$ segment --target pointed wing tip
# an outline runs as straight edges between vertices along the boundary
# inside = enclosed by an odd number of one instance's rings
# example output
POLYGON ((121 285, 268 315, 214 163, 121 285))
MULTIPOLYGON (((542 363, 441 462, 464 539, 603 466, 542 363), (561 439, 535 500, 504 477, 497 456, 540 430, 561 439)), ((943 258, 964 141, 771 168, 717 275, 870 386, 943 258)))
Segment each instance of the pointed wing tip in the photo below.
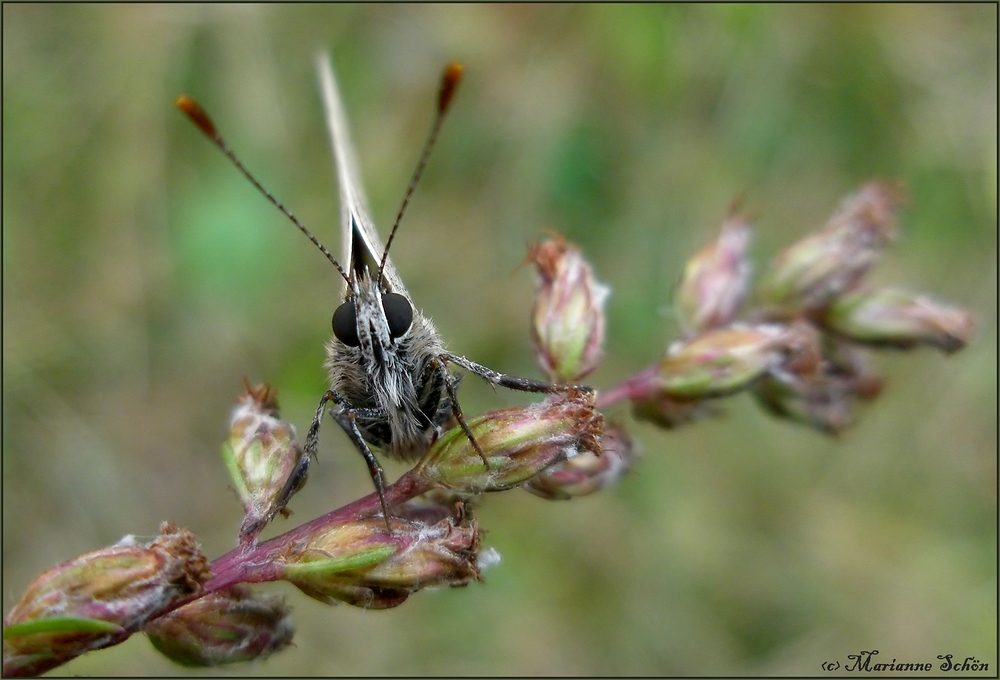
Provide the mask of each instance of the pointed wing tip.
POLYGON ((332 60, 328 51, 321 49, 316 53, 316 65, 321 84, 324 89, 327 89, 329 83, 333 81, 332 60))
POLYGON ((317 50, 315 58, 316 59, 317 67, 320 69, 328 68, 331 61, 331 57, 329 51, 322 48, 317 50))

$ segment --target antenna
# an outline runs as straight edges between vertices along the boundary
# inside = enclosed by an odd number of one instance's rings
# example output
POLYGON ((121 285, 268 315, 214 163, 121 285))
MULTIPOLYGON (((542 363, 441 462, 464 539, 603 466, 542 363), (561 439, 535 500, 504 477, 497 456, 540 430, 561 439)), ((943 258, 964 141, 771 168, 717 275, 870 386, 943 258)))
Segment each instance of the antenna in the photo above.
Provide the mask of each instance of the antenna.
POLYGON ((416 169, 411 179, 387 241, 380 264, 378 284, 381 288, 384 268, 388 257, 389 250, 405 210, 427 164, 430 152, 434 145, 445 116, 448 110, 464 71, 464 66, 457 62, 452 62, 446 68, 442 76, 438 97, 436 114, 432 127, 416 169))
POLYGON ((194 99, 187 95, 181 95, 175 102, 177 107, 189 117, 192 121, 235 165, 245 177, 299 229, 333 264, 344 279, 350 284, 350 280, 341 266, 324 245, 276 198, 269 192, 243 164, 231 149, 218 132, 214 123, 205 111, 194 99))

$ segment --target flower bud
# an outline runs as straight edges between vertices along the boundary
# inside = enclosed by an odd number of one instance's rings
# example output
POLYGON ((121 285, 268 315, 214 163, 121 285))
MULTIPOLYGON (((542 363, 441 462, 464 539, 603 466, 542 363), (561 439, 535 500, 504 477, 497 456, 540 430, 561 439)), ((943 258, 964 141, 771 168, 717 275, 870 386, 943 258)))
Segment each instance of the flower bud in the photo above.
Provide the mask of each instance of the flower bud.
POLYGON ((754 385, 753 393, 760 404, 774 415, 807 425, 833 436, 839 435, 856 421, 856 402, 874 398, 882 388, 882 379, 870 369, 866 356, 859 349, 827 337, 821 343, 818 336, 813 332, 816 341, 809 350, 801 352, 770 372, 754 385))
POLYGON ((821 230, 797 242, 775 257, 759 286, 759 295, 763 302, 791 311, 821 309, 834 299, 856 285, 879 258, 884 247, 896 237, 895 216, 903 198, 897 187, 881 182, 870 182, 857 193, 847 199, 821 230))
POLYGON ((459 494, 451 490, 438 487, 433 488, 417 497, 409 499, 392 507, 392 514, 396 517, 429 525, 437 523, 449 517, 464 517, 481 496, 459 494))
POLYGON ((774 415, 807 425, 832 436, 837 436, 854 423, 856 418, 851 394, 843 382, 831 376, 813 381, 790 375, 781 376, 767 375, 755 385, 752 392, 762 406, 774 415))
POLYGON ((944 305, 921 295, 899 290, 884 289, 872 292, 864 292, 841 297, 827 311, 823 319, 824 326, 833 332, 855 341, 877 346, 886 346, 908 349, 922 344, 933 345, 951 354, 965 346, 971 337, 974 323, 972 313, 966 309, 944 305))
POLYGON ((648 398, 661 394, 676 400, 688 400, 727 395, 743 389, 781 361, 789 350, 794 335, 787 326, 768 324, 752 326, 739 324, 706 332, 689 340, 674 343, 656 369, 648 398))
POLYGON ((240 396, 231 420, 230 438, 223 448, 223 455, 235 489, 244 507, 245 516, 240 533, 241 543, 253 540, 277 513, 288 514, 285 507, 292 495, 304 486, 309 463, 298 443, 294 427, 280 419, 276 391, 267 385, 251 386, 247 384, 245 393, 240 396))
POLYGON ((150 619, 167 610, 174 602, 199 591, 209 575, 208 563, 192 533, 165 522, 158 538, 145 546, 131 540, 82 555, 46 571, 35 580, 4 620, 4 674, 39 674, 86 652, 119 643, 150 619))
POLYGON ((720 411, 713 402, 702 399, 690 400, 674 399, 661 392, 655 390, 645 396, 637 396, 632 399, 632 410, 635 417, 655 424, 664 429, 673 429, 683 425, 692 423, 707 417, 718 415, 720 411))
POLYGON ((289 608, 282 596, 270 594, 256 594, 245 586, 235 586, 204 596, 150 622, 143 629, 155 648, 168 658, 183 666, 214 666, 235 662, 262 659, 290 644, 294 633, 289 608))
POLYGON ((563 383, 578 381, 591 372, 599 363, 603 349, 605 321, 603 307, 611 289, 595 280, 589 265, 578 248, 557 236, 538 244, 532 244, 527 258, 535 264, 538 275, 538 287, 532 317, 532 336, 536 357, 542 369, 552 382, 563 383))
POLYGON ((600 436, 603 430, 603 416, 594 409, 594 393, 581 391, 547 398, 541 403, 492 411, 467 421, 470 429, 488 461, 486 465, 473 445, 461 428, 453 428, 439 438, 413 471, 430 483, 469 494, 505 490, 523 483, 551 465, 585 450, 600 453, 600 436))
POLYGON ((880 394, 884 386, 884 379, 872 366, 870 351, 849 341, 841 341, 834 337, 826 335, 823 342, 824 373, 841 380, 851 394, 864 401, 872 400, 880 394))
POLYGON ((622 425, 613 424, 606 428, 601 440, 602 454, 587 450, 582 450, 538 474, 524 484, 524 488, 535 495, 552 500, 567 500, 573 497, 588 495, 613 485, 631 468, 635 458, 634 444, 622 425))
POLYGON ((687 262, 676 297, 676 309, 682 327, 688 334, 700 332, 727 325, 735 319, 746 296, 750 267, 745 255, 750 235, 750 224, 745 218, 733 216, 725 221, 719 238, 702 249, 687 262))
POLYGON ((389 520, 393 532, 387 533, 383 519, 363 519, 321 529, 278 559, 285 578, 311 597, 330 604, 340 601, 366 608, 377 609, 393 607, 403 602, 409 594, 425 587, 442 585, 461 586, 479 577, 475 559, 479 544, 477 525, 462 518, 448 517, 432 525, 393 517, 389 520))

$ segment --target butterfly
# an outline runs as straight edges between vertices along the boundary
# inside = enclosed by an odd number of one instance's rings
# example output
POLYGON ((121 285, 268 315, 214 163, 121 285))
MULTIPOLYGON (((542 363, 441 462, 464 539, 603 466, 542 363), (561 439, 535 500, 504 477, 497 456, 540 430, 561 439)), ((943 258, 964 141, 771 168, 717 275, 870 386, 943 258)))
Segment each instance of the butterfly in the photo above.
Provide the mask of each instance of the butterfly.
MULTIPOLYGON (((303 466, 317 454, 320 425, 328 411, 366 461, 387 523, 391 512, 385 501, 385 475, 371 448, 376 447, 388 457, 403 461, 417 461, 447 428, 461 427, 487 466, 488 460, 465 421, 458 401, 457 388, 461 374, 448 371, 449 364, 468 371, 495 385, 526 392, 551 393, 582 388, 504 374, 448 351, 430 319, 417 308, 388 255, 406 205, 421 174, 463 72, 462 65, 452 63, 445 70, 438 96, 436 119, 386 245, 382 244, 368 209, 339 91, 329 58, 322 54, 318 60, 319 78, 339 186, 343 266, 310 231, 245 168, 218 133, 213 122, 195 101, 184 95, 176 103, 232 161, 245 176, 309 238, 335 266, 343 280, 342 301, 332 315, 333 336, 326 346, 326 367, 330 386, 321 398, 305 440, 303 466)), ((306 467, 292 475, 286 488, 289 495, 301 485, 306 467)))

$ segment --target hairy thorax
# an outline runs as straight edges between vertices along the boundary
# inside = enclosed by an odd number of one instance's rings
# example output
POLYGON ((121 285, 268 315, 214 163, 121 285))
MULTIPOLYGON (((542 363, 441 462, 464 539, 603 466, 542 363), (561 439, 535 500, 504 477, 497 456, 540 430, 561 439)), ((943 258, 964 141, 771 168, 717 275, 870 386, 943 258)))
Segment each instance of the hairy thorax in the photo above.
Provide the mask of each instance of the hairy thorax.
POLYGON ((441 362, 444 349, 431 322, 417 312, 409 332, 380 349, 376 356, 364 346, 350 347, 334 337, 327 343, 327 369, 332 390, 345 399, 355 411, 358 428, 366 441, 396 459, 410 461, 418 459, 435 440, 441 427, 451 417, 451 404, 444 381, 450 379, 441 362))

